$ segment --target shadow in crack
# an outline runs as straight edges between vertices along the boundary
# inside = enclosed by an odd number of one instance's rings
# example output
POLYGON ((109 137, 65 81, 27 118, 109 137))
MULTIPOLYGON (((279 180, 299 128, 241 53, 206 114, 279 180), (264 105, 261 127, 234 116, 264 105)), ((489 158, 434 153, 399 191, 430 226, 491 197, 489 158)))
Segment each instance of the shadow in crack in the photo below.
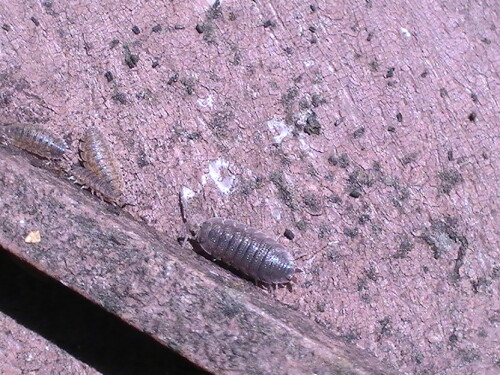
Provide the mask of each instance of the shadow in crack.
POLYGON ((14 319, 20 324, 44 337, 78 359, 106 375, 158 374, 208 374, 180 356, 164 347, 149 336, 140 332, 86 299, 13 256, 4 249, 0 248, 0 311, 14 319))

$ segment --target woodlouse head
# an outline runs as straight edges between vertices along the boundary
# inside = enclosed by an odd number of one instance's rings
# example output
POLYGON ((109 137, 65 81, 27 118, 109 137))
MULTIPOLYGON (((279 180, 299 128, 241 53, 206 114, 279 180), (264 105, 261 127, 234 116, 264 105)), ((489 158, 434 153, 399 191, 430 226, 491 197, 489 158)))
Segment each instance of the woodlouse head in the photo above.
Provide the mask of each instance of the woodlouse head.
POLYGON ((263 281, 270 284, 287 284, 293 281, 296 270, 294 259, 292 257, 289 252, 284 249, 276 249, 272 256, 266 260, 266 266, 262 270, 261 276, 263 281))

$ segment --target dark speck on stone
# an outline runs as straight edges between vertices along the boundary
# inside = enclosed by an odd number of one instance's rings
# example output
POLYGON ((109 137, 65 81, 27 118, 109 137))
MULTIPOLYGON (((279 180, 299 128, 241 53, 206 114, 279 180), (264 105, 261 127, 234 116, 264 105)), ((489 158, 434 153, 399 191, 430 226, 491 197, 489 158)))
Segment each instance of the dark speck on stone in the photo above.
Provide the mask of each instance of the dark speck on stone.
POLYGON ((274 21, 268 20, 264 22, 263 25, 264 28, 275 27, 276 25, 276 23, 274 21))
POLYGON ((395 132, 396 130, 396 128, 394 126, 390 126, 386 129, 390 132, 395 132))
POLYGON ((362 195, 361 194, 358 190, 354 190, 350 192, 349 196, 353 198, 358 198, 362 195))
POLYGON ((110 82, 113 81, 114 78, 112 73, 109 71, 108 70, 105 74, 105 77, 109 83, 110 82))
POLYGON ((295 236, 295 235, 290 229, 286 229, 284 233, 285 238, 290 239, 288 240, 293 240, 295 236))
POLYGON ((334 122, 334 126, 336 126, 336 127, 343 123, 344 119, 345 118, 341 117, 337 119, 334 122))
POLYGON ((37 18, 33 17, 30 18, 30 19, 34 24, 35 26, 39 26, 40 24, 37 18))
POLYGON ((160 24, 156 24, 158 25, 155 25, 152 29, 153 32, 157 33, 161 31, 162 30, 162 26, 160 24))
POLYGON ((477 114, 475 112, 471 112, 468 117, 468 120, 471 122, 475 122, 477 118, 477 114))
POLYGON ((131 68, 132 68, 136 67, 139 60, 139 56, 137 55, 131 54, 126 56, 125 61, 128 67, 131 68))
POLYGON ((355 138, 359 138, 363 136, 365 132, 365 128, 363 127, 356 129, 353 133, 353 137, 355 138))
POLYGON ((379 63, 375 60, 374 60, 369 63, 369 65, 370 67, 373 72, 377 72, 379 68, 379 63))
POLYGON ((159 66, 159 62, 155 60, 155 61, 152 62, 152 68, 157 68, 159 66))
POLYGON ((11 26, 7 24, 3 24, 2 27, 3 30, 7 31, 7 32, 11 30, 11 26))
POLYGON ((312 104, 314 107, 318 107, 323 104, 326 103, 326 99, 322 98, 320 95, 316 94, 315 94, 313 95, 312 96, 312 104))
POLYGON ((138 26, 133 26, 132 28, 132 32, 137 35, 140 34, 140 30, 138 26))
POLYGON ((205 28, 204 29, 204 25, 200 24, 197 24, 195 28, 198 33, 201 34, 203 33, 205 28))
POLYGON ((458 185, 464 182, 463 178, 459 171, 455 169, 449 169, 438 173, 438 176, 441 181, 439 188, 440 192, 448 194, 458 185))
POLYGON ((123 93, 117 93, 111 98, 114 100, 124 105, 127 104, 127 99, 125 94, 123 93))
POLYGON ((347 228, 345 229, 344 230, 344 234, 349 237, 351 238, 355 238, 359 233, 359 229, 357 228, 347 228))
POLYGON ((338 164, 338 158, 333 155, 331 155, 330 157, 329 155, 328 162, 331 164, 335 166, 338 164))
POLYGON ((328 158, 328 162, 334 166, 339 165, 339 167, 343 168, 344 169, 348 167, 350 162, 349 163, 349 158, 347 154, 343 153, 345 154, 342 154, 338 157, 334 155, 332 155, 328 158))
POLYGON ((383 76, 386 78, 392 78, 394 75, 395 68, 394 67, 390 67, 387 71, 385 75, 383 76))
POLYGON ((176 73, 175 74, 171 76, 167 82, 168 85, 171 85, 177 82, 178 82, 179 78, 179 75, 180 74, 176 73))
POLYGON ((319 135, 321 131, 321 125, 317 119, 315 113, 311 113, 313 114, 309 115, 306 121, 306 125, 304 128, 304 132, 309 135, 319 135))
POLYGON ((310 32, 315 33, 316 31, 316 27, 314 26, 310 26, 309 29, 310 32))
POLYGON ((402 122, 403 118, 403 117, 401 113, 397 113, 396 118, 398 122, 402 122))
POLYGON ((364 224, 370 221, 370 216, 366 214, 361 215, 358 219, 358 221, 360 224, 364 224))

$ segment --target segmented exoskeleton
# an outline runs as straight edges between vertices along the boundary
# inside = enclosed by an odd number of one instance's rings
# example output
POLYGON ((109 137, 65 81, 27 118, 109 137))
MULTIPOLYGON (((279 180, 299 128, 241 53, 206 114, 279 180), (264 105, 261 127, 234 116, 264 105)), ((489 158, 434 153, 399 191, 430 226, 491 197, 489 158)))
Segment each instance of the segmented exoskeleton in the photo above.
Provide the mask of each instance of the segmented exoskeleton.
POLYGON ((111 203, 118 203, 120 199, 120 193, 107 181, 98 176, 93 172, 78 165, 73 165, 70 170, 71 178, 75 180, 78 183, 90 189, 94 193, 98 196, 107 201, 111 203))
POLYGON ((31 124, 14 123, 3 127, 0 135, 6 142, 29 152, 48 159, 62 159, 68 150, 67 144, 61 139, 56 136, 50 131, 39 126, 31 124))
POLYGON ((235 220, 220 218, 211 218, 202 224, 196 236, 196 240, 204 251, 216 259, 221 261, 248 276, 256 281, 268 284, 285 284, 290 282, 297 271, 295 265, 294 260, 290 254, 281 244, 257 230, 235 220))
POLYGON ((123 184, 121 172, 113 155, 102 133, 96 129, 88 129, 84 134, 80 143, 80 154, 84 167, 92 172, 101 179, 109 184, 115 191, 116 195, 120 195, 123 190, 123 184))

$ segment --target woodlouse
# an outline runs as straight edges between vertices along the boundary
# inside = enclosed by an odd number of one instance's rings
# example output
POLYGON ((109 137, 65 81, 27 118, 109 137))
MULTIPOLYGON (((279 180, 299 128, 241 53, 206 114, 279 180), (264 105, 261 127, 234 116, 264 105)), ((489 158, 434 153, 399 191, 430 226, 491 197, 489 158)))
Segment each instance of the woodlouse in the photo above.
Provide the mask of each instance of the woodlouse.
POLYGON ((78 165, 73 165, 70 172, 71 174, 71 178, 80 184, 90 189, 94 193, 98 196, 111 203, 117 203, 119 200, 121 195, 108 181, 103 179, 91 171, 82 167, 78 165))
POLYGON ((29 152, 48 159, 62 159, 68 150, 68 147, 64 141, 53 134, 48 130, 32 124, 23 124, 17 123, 8 125, 3 128, 2 136, 6 141, 6 142, 29 152))
POLYGON ((291 282, 295 273, 299 271, 295 266, 294 260, 288 251, 281 245, 261 232, 235 220, 220 218, 211 218, 202 224, 195 239, 204 251, 216 259, 221 261, 257 281, 269 284, 286 284, 291 282))
POLYGON ((121 173, 116 161, 102 133, 96 129, 88 129, 84 134, 80 143, 80 155, 82 159, 84 167, 91 171, 103 181, 107 182, 115 191, 115 194, 119 196, 123 189, 123 183, 121 173))

